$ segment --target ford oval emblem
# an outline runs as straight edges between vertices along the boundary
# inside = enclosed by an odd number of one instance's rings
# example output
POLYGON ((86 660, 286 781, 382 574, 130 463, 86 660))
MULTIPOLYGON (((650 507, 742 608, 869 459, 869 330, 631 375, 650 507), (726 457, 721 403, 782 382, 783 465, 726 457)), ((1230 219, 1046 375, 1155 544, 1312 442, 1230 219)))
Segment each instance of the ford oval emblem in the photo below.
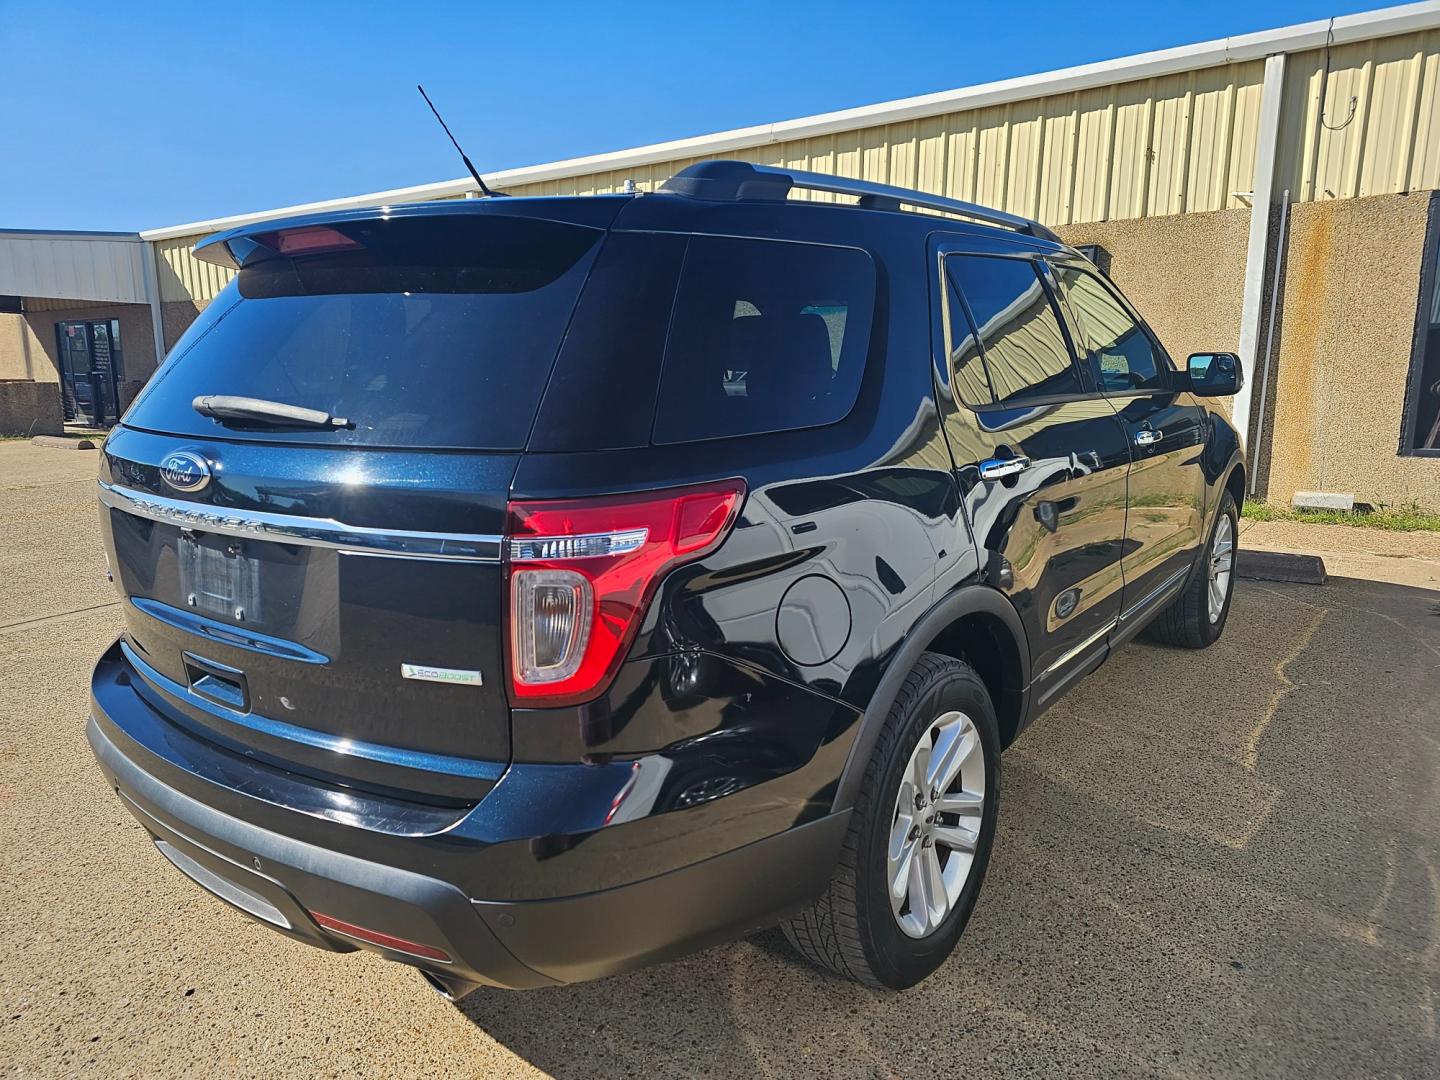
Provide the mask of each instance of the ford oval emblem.
POLYGON ((184 450, 171 452, 161 462, 159 467, 160 475, 168 485, 176 490, 187 493, 200 491, 207 486, 211 477, 211 469, 205 459, 195 452, 184 450))

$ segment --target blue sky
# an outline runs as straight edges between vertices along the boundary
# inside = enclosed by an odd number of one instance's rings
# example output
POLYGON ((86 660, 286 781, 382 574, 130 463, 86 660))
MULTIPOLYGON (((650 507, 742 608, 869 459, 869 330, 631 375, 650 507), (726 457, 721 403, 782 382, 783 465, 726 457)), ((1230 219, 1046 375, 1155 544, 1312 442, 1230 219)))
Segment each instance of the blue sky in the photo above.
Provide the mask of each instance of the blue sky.
POLYGON ((413 88, 421 80, 482 172, 855 106, 1373 8, 1377 4, 1284 0, 1180 5, 1134 0, 1107 3, 805 3, 696 2, 385 4, 255 0, 243 3, 85 3, 0 0, 0 102, 0 228, 139 229, 456 177, 464 170, 413 88))

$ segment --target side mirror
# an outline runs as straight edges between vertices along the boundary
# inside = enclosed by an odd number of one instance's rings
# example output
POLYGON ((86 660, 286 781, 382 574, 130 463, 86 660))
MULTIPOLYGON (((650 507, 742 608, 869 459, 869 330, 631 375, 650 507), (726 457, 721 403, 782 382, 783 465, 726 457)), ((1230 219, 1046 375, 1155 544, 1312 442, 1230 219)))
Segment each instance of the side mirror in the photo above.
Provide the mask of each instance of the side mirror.
POLYGON ((1197 395, 1211 397, 1235 395, 1243 385, 1243 372, 1240 360, 1234 353, 1219 352, 1215 353, 1196 353, 1189 356, 1187 362, 1187 371, 1191 392, 1197 395))

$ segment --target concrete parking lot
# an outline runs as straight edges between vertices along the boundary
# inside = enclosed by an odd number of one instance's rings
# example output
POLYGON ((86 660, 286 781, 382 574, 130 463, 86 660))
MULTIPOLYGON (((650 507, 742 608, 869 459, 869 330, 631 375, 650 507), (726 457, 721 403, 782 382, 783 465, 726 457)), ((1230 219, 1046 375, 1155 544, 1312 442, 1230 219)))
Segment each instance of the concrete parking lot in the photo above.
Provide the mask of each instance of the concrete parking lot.
POLYGON ((601 983, 522 994, 480 991, 456 1008, 425 989, 416 974, 368 955, 328 956, 268 932, 197 889, 162 861, 94 769, 83 734, 89 664, 119 629, 119 607, 103 578, 93 488, 95 453, 48 450, 0 442, 0 1068, 15 1075, 244 1076, 827 1076, 844 1077, 1049 1076, 1440 1076, 1440 608, 1433 563, 1395 558, 1389 581, 1334 577, 1322 587, 1240 582, 1226 638, 1201 655, 1135 644, 1038 722, 1006 756, 1000 832, 985 891, 955 957, 932 980, 907 994, 883 995, 821 975, 793 957, 777 933, 601 983))

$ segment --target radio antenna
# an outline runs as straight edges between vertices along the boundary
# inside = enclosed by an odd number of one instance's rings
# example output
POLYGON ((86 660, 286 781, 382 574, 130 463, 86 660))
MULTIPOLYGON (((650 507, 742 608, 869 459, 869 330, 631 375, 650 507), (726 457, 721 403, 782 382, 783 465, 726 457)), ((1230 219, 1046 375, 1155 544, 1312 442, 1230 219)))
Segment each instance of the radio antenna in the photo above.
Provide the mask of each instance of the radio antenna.
POLYGON ((471 161, 460 146, 426 92, 422 85, 417 84, 417 88, 454 147, 461 157, 464 164, 476 182, 482 195, 486 197, 496 197, 506 194, 489 188, 471 161))

